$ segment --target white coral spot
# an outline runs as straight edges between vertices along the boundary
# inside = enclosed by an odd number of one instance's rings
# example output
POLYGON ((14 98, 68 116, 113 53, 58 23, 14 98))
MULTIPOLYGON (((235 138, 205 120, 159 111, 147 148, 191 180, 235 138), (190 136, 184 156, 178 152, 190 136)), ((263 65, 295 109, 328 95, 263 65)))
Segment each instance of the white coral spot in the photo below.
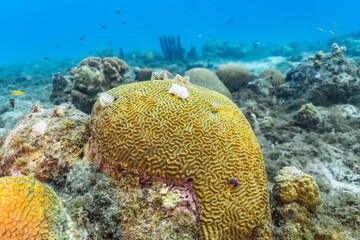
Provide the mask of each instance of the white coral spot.
POLYGON ((184 99, 189 97, 189 93, 186 87, 176 84, 173 84, 170 88, 168 92, 168 93, 173 94, 179 97, 180 98, 184 99))
POLYGON ((33 125, 32 128, 32 136, 35 137, 42 135, 43 135, 48 125, 44 120, 40 120, 40 121, 33 125))
POLYGON ((105 93, 101 93, 100 96, 99 100, 100 104, 102 107, 103 108, 104 108, 110 105, 115 99, 115 97, 109 94, 105 93))

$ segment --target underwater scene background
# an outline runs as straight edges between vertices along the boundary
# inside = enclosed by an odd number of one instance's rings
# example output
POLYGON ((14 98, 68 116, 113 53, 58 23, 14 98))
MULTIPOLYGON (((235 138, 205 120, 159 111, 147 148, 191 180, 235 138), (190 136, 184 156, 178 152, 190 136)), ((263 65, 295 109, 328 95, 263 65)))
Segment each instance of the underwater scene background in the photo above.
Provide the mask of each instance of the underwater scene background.
POLYGON ((231 0, 169 1, 46 1, 42 0, 24 1, 0 1, 0 89, 0 239, 241 239, 245 240, 262 239, 325 239, 360 239, 360 26, 360 1, 235 1, 231 0))

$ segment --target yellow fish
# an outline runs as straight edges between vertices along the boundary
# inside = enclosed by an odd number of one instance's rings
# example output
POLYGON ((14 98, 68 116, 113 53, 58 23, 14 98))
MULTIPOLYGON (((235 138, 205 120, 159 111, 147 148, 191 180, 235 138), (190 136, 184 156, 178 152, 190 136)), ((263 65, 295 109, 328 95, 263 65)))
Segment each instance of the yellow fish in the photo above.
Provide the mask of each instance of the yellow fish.
POLYGON ((332 31, 328 31, 332 34, 334 35, 336 34, 332 31))
POLYGON ((294 56, 293 59, 298 59, 298 57, 296 56, 294 56))
POLYGON ((198 36, 199 38, 202 37, 202 34, 199 34, 198 36))
POLYGON ((305 52, 302 54, 306 55, 309 53, 305 52))
POLYGON ((255 42, 256 46, 257 45, 261 44, 259 42, 255 42))
POLYGON ((288 63, 292 64, 293 62, 292 61, 288 61, 288 63))
POLYGON ((333 24, 337 25, 337 23, 333 21, 333 24))
POLYGON ((58 45, 54 45, 54 48, 59 48, 59 46, 58 45))
POLYGON ((320 28, 316 28, 320 31, 324 31, 324 29, 320 28))
POLYGON ((16 95, 25 95, 25 93, 20 91, 12 91, 11 94, 16 95))

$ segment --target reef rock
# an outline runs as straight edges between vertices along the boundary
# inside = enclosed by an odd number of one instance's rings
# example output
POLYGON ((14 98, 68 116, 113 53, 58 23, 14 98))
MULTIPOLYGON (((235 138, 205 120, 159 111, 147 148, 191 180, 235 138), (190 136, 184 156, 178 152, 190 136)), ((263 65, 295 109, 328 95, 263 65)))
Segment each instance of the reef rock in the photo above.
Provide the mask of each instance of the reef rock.
POLYGON ((316 105, 328 106, 332 104, 345 103, 351 103, 359 106, 360 102, 359 92, 360 90, 360 67, 353 59, 347 58, 343 55, 346 48, 340 47, 334 42, 331 49, 331 53, 318 52, 314 55, 302 61, 302 63, 291 69, 286 76, 286 82, 283 86, 288 98, 292 99, 294 101, 293 105, 298 106, 311 101, 315 106, 316 105))
POLYGON ((139 67, 135 67, 134 70, 134 71, 136 78, 135 76, 135 81, 146 81, 151 79, 152 73, 155 71, 151 68, 146 68, 140 69, 139 67))
POLYGON ((4 140, 3 144, 0 149, 0 176, 23 175, 28 175, 33 176, 39 180, 46 182, 53 178, 57 174, 65 170, 74 163, 82 152, 82 147, 89 137, 89 133, 88 116, 75 108, 74 106, 67 104, 63 104, 51 110, 42 110, 38 112, 33 112, 24 116, 10 132, 4 140))

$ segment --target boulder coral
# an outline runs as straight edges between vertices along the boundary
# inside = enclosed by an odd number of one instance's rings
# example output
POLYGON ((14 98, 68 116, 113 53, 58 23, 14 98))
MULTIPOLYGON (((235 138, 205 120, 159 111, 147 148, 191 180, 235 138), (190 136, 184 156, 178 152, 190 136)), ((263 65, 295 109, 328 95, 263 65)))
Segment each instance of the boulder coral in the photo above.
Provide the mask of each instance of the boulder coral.
POLYGON ((52 189, 38 181, 34 178, 26 176, 20 177, 6 177, 0 178, 0 239, 24 240, 27 239, 56 239, 57 236, 63 235, 67 232, 67 236, 71 236, 75 239, 75 232, 71 233, 71 226, 67 230, 66 218, 62 211, 62 206, 60 201, 56 194, 52 189))
POLYGON ((269 69, 264 71, 260 74, 260 78, 266 79, 271 82, 271 83, 274 87, 278 87, 279 86, 285 82, 285 77, 280 71, 273 69, 269 69))
POLYGON ((213 72, 205 68, 195 68, 188 70, 185 74, 185 76, 189 76, 190 78, 191 83, 196 85, 210 89, 218 92, 231 99, 232 97, 230 92, 227 88, 221 81, 217 75, 213 72))
POLYGON ((90 57, 85 59, 75 68, 70 71, 70 76, 75 79, 74 87, 72 91, 72 103, 78 108, 86 113, 90 113, 93 105, 97 98, 98 93, 107 91, 112 88, 118 86, 124 82, 125 82, 125 74, 130 70, 128 65, 122 60, 115 57, 109 58, 90 57))
POLYGON ((106 92, 116 98, 109 106, 103 108, 98 101, 94 105, 91 117, 92 132, 91 145, 93 161, 101 166, 126 169, 150 173, 163 178, 184 181, 191 181, 200 206, 200 232, 202 239, 267 239, 271 239, 271 221, 269 207, 269 199, 266 174, 261 149, 250 125, 238 107, 231 100, 216 92, 191 84, 175 83, 186 88, 190 97, 182 98, 168 92, 170 88, 175 82, 171 80, 153 80, 123 85, 106 92))
POLYGON ((256 75, 255 74, 236 64, 226 64, 219 67, 216 72, 217 76, 222 80, 226 87, 231 91, 236 91, 245 86, 251 81, 255 79, 256 75))
POLYGON ((276 177, 275 181, 276 183, 274 187, 274 197, 284 203, 298 202, 306 207, 311 210, 314 210, 321 202, 320 198, 318 185, 313 177, 304 173, 296 167, 284 167, 280 172, 280 174, 276 177))

